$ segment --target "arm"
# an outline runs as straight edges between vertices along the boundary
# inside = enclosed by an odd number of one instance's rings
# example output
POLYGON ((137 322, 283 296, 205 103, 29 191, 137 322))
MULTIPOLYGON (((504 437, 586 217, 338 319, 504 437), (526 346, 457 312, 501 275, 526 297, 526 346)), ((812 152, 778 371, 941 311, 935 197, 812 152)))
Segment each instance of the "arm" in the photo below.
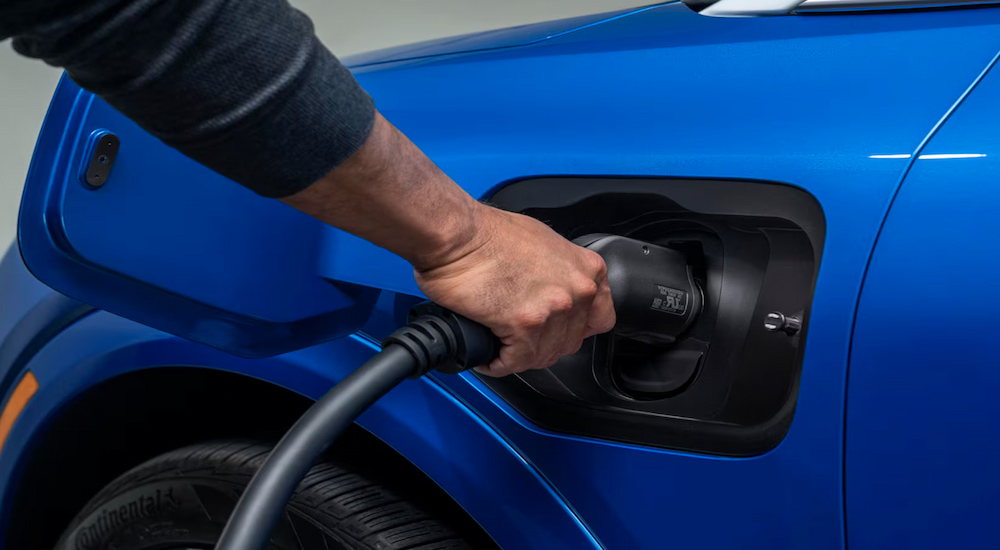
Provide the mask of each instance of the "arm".
POLYGON ((578 352, 585 337, 610 330, 616 321, 603 258, 564 239, 541 222, 528 217, 495 209, 477 202, 433 164, 418 148, 377 113, 371 136, 356 154, 310 187, 281 200, 325 222, 341 228, 401 255, 414 266, 417 283, 429 299, 490 327, 504 345, 499 358, 479 372, 496 376, 551 366, 560 356, 578 352))
POLYGON ((0 0, 0 40, 12 36, 17 51, 66 69, 70 76, 169 145, 192 158, 264 196, 278 198, 304 212, 397 253, 414 265, 417 282, 428 297, 491 328, 505 344, 499 359, 482 371, 495 376, 550 366, 559 356, 576 351, 586 336, 610 330, 615 320, 603 262, 598 255, 567 242, 539 221, 480 205, 444 174, 403 135, 374 111, 374 104, 349 73, 316 39, 309 19, 282 0, 91 0, 0 0))

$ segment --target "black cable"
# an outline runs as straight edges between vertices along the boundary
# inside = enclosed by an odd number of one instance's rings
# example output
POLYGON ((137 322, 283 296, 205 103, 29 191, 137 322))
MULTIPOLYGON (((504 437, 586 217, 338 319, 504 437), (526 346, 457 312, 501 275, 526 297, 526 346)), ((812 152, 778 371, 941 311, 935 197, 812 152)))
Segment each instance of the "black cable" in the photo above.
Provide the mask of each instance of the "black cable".
POLYGON ((318 458, 360 414, 390 390, 408 377, 418 377, 435 368, 451 374, 490 362, 499 353, 500 343, 490 330, 461 316, 428 302, 414 307, 409 324, 387 337, 381 351, 331 389, 304 414, 278 443, 254 477, 238 502, 216 546, 216 550, 260 550, 264 548, 274 527, 298 485, 318 458))
POLYGON ((398 345, 389 345, 331 389, 302 416, 276 446, 244 492, 222 534, 215 550, 258 550, 264 548, 274 527, 299 483, 319 457, 346 428, 351 425, 356 417, 387 392, 417 371, 417 361, 408 349, 398 345))

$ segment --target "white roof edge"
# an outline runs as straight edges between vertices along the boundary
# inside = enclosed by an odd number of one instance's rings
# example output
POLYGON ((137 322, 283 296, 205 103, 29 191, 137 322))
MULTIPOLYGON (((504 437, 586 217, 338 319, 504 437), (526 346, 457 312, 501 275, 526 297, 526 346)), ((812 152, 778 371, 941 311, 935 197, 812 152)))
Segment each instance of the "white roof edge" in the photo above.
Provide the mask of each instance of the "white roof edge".
POLYGON ((1000 0, 719 0, 698 11, 702 15, 718 17, 751 17, 789 14, 794 11, 831 11, 857 9, 868 9, 879 8, 886 9, 915 8, 931 6, 938 6, 988 4, 998 4, 1000 0))
POLYGON ((718 17, 747 17, 767 15, 778 15, 787 14, 801 4, 804 0, 718 0, 718 1, 701 10, 699 14, 718 17))

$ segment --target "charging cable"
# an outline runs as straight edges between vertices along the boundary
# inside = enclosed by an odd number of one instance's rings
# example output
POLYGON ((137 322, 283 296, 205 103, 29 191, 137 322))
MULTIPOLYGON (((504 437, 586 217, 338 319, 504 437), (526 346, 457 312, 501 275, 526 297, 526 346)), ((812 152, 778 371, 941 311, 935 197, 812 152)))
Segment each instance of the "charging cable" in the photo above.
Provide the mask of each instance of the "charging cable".
POLYGON ((298 485, 321 455, 358 416, 385 394, 407 378, 417 378, 434 369, 453 374, 473 367, 490 363, 499 353, 500 342, 486 327, 431 303, 417 305, 410 313, 411 322, 384 340, 382 350, 332 388, 304 414, 277 444, 244 492, 223 531, 215 550, 259 550, 265 547, 276 524, 298 485))

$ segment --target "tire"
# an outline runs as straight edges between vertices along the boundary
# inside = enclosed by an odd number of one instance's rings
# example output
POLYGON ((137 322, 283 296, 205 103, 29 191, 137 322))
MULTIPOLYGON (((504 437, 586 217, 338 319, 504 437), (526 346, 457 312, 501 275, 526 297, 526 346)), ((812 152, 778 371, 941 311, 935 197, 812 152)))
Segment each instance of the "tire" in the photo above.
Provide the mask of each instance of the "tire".
MULTIPOLYGON (((246 442, 218 442, 197 445, 170 452, 153 459, 120 476, 96 495, 73 520, 55 548, 61 550, 135 550, 212 549, 240 495, 269 452, 270 447, 246 442)), ((293 497, 282 520, 272 534, 269 550, 443 550, 472 549, 443 522, 433 518, 389 489, 355 471, 330 462, 323 462, 314 466, 293 497)))

